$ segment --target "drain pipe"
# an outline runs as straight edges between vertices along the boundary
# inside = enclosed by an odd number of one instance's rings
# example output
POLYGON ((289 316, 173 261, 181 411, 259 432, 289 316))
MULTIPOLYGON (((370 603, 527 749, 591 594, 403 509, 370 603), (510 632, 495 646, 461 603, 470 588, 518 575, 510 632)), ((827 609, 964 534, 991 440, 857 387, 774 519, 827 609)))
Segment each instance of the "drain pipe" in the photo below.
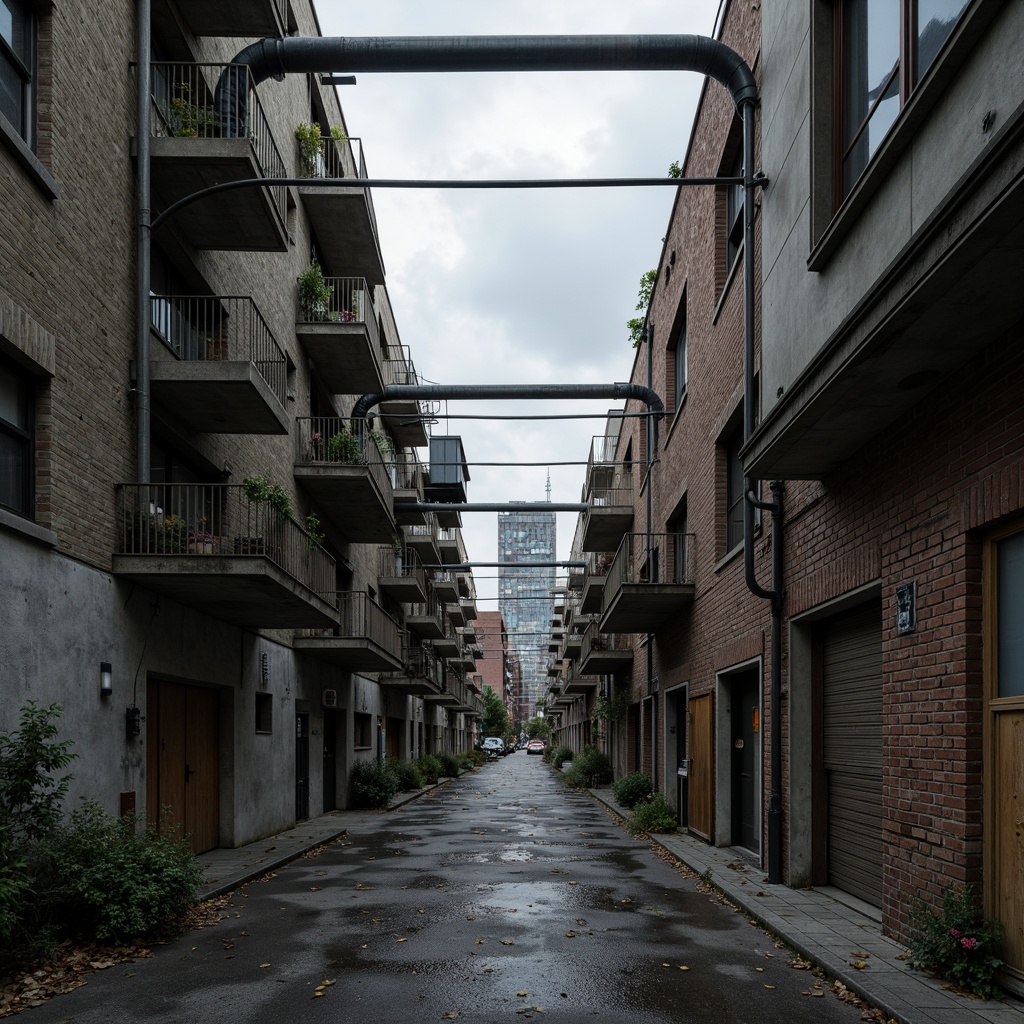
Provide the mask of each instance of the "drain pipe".
MULTIPOLYGON (((653 549, 652 532, 653 514, 652 501, 654 453, 657 440, 656 424, 653 417, 648 417, 646 423, 646 463, 645 482, 646 554, 649 579, 654 583, 658 582, 653 577, 653 549)), ((653 678, 653 638, 649 631, 646 636, 647 694, 651 697, 652 761, 652 791, 658 793, 658 760, 659 754, 658 731, 657 695, 652 692, 653 678)), ((654 326, 649 320, 646 327, 647 358, 646 377, 648 390, 652 388, 653 370, 652 366, 654 326)))
MULTIPOLYGON (((756 498, 752 480, 744 477, 744 569, 746 585, 753 595, 771 602, 770 713, 770 737, 771 749, 769 806, 767 818, 768 834, 768 882, 775 884, 782 883, 781 849, 782 845, 781 657, 782 575, 783 566, 782 483, 772 482, 771 487, 775 500, 767 503, 756 498), (756 580, 754 560, 755 511, 758 507, 772 514, 772 589, 764 589, 756 580)), ((752 100, 743 102, 744 253, 744 444, 748 443, 755 428, 754 351, 755 322, 754 191, 765 180, 754 172, 756 102, 752 100)))
POLYGON ((136 417, 137 479, 138 484, 149 484, 151 476, 151 424, 149 346, 150 326, 151 200, 150 138, 151 42, 151 0, 137 0, 137 51, 136 202, 136 313, 135 385, 129 393, 134 397, 136 417))

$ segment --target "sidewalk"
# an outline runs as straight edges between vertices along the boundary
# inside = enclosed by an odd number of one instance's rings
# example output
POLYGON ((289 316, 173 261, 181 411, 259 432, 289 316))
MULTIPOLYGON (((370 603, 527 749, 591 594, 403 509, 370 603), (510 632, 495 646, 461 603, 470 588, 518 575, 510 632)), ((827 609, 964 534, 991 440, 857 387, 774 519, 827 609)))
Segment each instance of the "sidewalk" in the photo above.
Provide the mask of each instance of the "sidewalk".
MULTIPOLYGON (((813 961, 846 987, 903 1024, 1024 1024, 1024 1004, 1013 998, 997 1001, 983 1001, 955 994, 930 977, 909 968, 903 958, 908 950, 882 934, 880 911, 833 888, 798 889, 768 884, 762 870, 744 862, 734 849, 712 847, 686 834, 651 835, 654 841, 700 875, 708 871, 715 886, 736 905, 806 959, 813 961), (861 970, 853 966, 854 961, 866 964, 861 970)), ((628 817, 630 812, 616 804, 609 788, 591 790, 593 796, 622 817, 628 817)))

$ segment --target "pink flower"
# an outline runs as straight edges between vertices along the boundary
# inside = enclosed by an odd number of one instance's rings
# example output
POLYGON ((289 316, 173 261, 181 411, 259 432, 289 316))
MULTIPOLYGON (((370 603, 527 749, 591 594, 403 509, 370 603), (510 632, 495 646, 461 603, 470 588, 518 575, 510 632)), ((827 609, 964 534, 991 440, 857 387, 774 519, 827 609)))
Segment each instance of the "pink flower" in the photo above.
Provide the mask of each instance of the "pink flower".
POLYGON ((955 928, 951 928, 949 934, 953 937, 957 938, 961 936, 961 932, 955 928))
POLYGON ((977 944, 977 939, 972 937, 963 937, 960 941, 963 948, 970 950, 976 948, 977 944))

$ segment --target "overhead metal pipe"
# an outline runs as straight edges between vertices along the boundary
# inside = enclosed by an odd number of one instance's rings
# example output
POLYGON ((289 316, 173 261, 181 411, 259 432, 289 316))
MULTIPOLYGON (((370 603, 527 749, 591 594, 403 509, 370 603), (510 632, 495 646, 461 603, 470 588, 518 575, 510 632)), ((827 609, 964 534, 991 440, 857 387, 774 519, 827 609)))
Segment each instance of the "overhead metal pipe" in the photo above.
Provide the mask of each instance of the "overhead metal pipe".
POLYGON ((353 407, 351 418, 355 421, 363 420, 371 409, 383 401, 421 400, 433 400, 558 399, 625 399, 634 398, 644 402, 653 412, 664 413, 664 405, 660 397, 653 389, 632 383, 621 382, 610 384, 520 384, 498 385, 388 385, 380 392, 364 394, 353 407))
MULTIPOLYGON (((267 38, 247 46, 237 54, 231 63, 248 67, 254 85, 268 78, 282 79, 287 73, 433 72, 684 70, 709 76, 725 86, 737 108, 757 100, 757 85, 748 64, 733 50, 714 38, 695 35, 609 35, 565 36, 535 35, 519 36, 359 37, 307 37, 267 38)), ((227 90, 235 88, 244 96, 243 83, 227 69, 217 90, 224 93, 224 110, 231 109, 227 90)), ((238 95, 230 96, 236 111, 238 95)))
POLYGON ((409 510, 437 512, 444 511, 471 512, 502 512, 506 511, 527 512, 543 511, 564 512, 586 512, 590 507, 587 503, 519 502, 493 503, 455 503, 433 502, 411 502, 409 503, 396 503, 402 510, 409 510))

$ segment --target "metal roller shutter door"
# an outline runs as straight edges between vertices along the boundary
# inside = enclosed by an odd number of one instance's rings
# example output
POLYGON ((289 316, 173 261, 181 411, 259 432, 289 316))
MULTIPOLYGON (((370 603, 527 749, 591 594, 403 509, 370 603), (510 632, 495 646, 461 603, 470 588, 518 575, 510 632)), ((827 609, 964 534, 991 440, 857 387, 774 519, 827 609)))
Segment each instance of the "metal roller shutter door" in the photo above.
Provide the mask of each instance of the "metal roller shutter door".
POLYGON ((877 604, 832 621, 825 626, 823 649, 823 764, 828 782, 828 882, 875 906, 881 906, 882 872, 882 720, 881 605, 877 604))

